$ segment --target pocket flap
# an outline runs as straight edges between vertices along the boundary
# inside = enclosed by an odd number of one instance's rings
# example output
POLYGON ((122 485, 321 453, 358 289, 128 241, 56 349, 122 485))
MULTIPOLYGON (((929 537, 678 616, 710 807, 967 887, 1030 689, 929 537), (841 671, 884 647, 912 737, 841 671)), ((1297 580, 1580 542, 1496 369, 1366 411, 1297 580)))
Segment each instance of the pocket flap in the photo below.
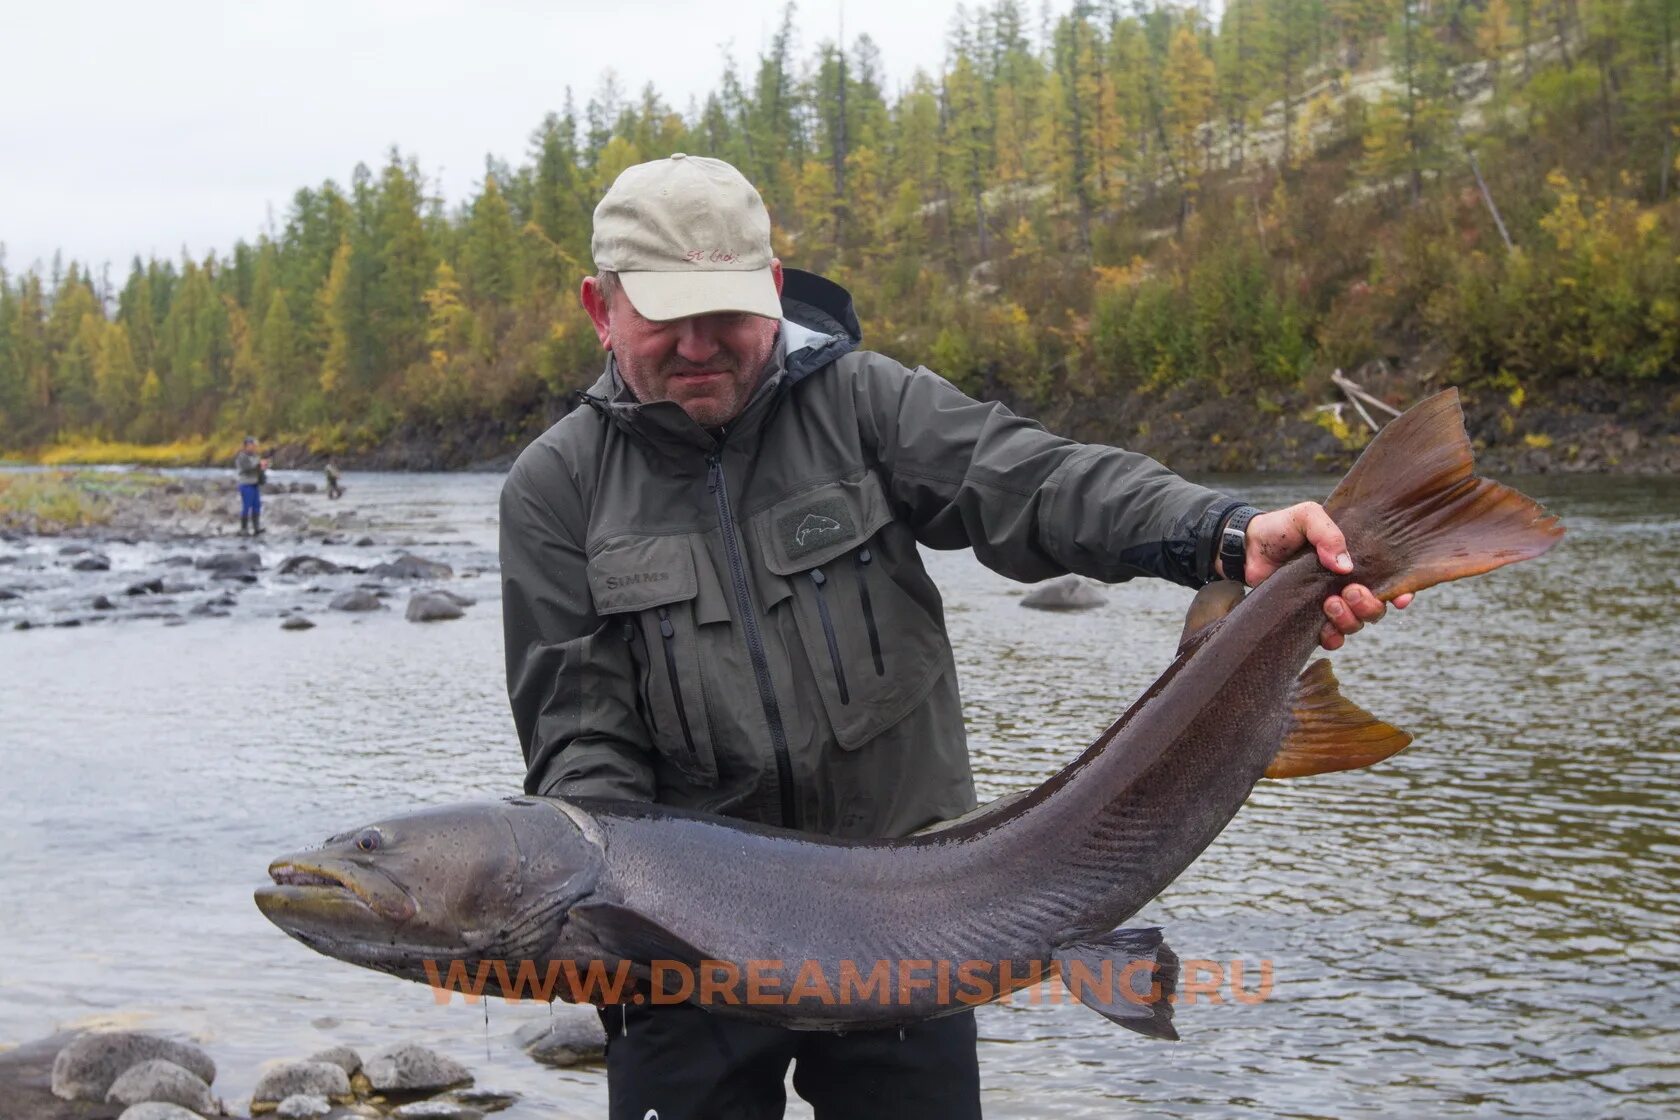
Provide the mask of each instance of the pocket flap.
POLYGON ((893 518, 876 474, 866 472, 856 479, 828 483, 781 501, 754 520, 767 569, 784 576, 817 567, 861 545, 893 518))
POLYGON ((607 541, 588 562, 587 571, 590 591, 597 613, 604 615, 641 610, 695 598, 698 586, 694 561, 688 538, 684 536, 668 537, 624 537, 607 541))

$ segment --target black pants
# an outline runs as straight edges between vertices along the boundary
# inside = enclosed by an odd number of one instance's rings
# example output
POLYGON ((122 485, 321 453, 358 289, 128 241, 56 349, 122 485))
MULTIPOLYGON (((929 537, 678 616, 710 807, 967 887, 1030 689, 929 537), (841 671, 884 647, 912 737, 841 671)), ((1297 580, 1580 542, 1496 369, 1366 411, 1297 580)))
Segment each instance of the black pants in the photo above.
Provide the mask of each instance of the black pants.
POLYGON ((794 1063, 793 1083, 798 1094, 813 1105, 818 1120, 976 1120, 981 1116, 974 1016, 971 1010, 903 1029, 845 1032, 796 1031, 726 1018, 687 1004, 651 1007, 611 1006, 601 1012, 607 1035, 610 1120, 766 1120, 783 1117, 786 1100, 783 1081, 790 1061, 794 1063))

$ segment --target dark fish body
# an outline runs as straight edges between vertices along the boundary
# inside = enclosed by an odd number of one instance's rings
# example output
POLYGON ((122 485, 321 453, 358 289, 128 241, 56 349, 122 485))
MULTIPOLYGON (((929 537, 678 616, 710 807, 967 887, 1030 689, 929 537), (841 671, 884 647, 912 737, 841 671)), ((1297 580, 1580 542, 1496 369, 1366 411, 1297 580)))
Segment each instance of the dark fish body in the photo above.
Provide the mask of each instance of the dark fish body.
MULTIPOLYGON (((712 1010, 805 1029, 846 1029, 898 1025, 950 1013, 1051 968, 1144 966, 1169 990, 1177 962, 1155 932, 1116 928, 1174 880, 1226 826, 1270 767, 1277 777, 1363 765, 1403 747, 1409 738, 1342 700, 1323 662, 1301 674, 1317 643, 1323 599, 1350 582, 1362 582, 1383 599, 1537 555, 1562 535, 1556 522, 1518 493, 1473 476, 1455 393, 1428 400, 1385 429, 1326 504, 1349 540, 1355 572, 1338 577, 1307 554, 1289 563, 1224 616, 1188 633, 1176 659, 1140 699, 1076 760, 1032 792, 985 808, 953 824, 897 841, 839 841, 650 805, 523 798, 432 810, 374 825, 273 865, 275 885, 258 892, 259 906, 289 933, 331 956, 433 982, 438 961, 628 962, 645 982, 651 962, 722 962, 740 975, 775 964, 776 998, 707 1001, 712 1010), (894 984, 886 997, 839 999, 832 985, 847 972, 865 974, 885 961, 894 984), (789 984, 802 969, 824 984, 795 994, 789 984), (938 983, 967 966, 979 984, 938 983)), ((1085 1000, 1122 1026, 1171 1038, 1170 1006, 1133 985, 1128 993, 1085 1000)))

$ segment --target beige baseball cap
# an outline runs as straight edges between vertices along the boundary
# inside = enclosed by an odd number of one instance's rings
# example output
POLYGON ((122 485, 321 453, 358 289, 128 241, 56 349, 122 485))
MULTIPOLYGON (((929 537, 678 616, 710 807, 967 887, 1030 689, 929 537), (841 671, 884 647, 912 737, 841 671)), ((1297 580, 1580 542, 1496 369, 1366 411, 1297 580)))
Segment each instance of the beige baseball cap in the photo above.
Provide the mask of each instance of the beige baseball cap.
POLYGON ((781 305, 771 272, 770 220, 760 194, 734 166, 717 159, 675 153, 671 157, 631 166, 620 174, 594 212, 591 252, 597 269, 616 272, 633 306, 644 318, 661 321, 717 312, 744 312, 769 318, 781 318, 781 305))

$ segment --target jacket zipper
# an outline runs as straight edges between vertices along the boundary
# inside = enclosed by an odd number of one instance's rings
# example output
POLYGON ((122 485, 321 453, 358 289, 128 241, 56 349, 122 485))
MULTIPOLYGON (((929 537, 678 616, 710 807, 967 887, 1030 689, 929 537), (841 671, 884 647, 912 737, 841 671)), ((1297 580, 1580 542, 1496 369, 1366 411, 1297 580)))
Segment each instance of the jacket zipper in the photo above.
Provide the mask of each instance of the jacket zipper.
MULTIPOLYGON (((659 735, 658 724, 651 706, 643 702, 649 691, 651 666, 646 655, 646 644, 644 639, 644 655, 640 659, 644 666, 640 676, 640 687, 636 693, 635 707, 638 713, 644 720, 655 737, 659 735)), ((639 627, 631 618, 626 618, 623 623, 623 636, 630 649, 633 664, 638 660, 635 655, 635 645, 639 627)))
POLYGON ((849 704, 849 692, 839 651, 837 638, 833 625, 824 589, 827 580, 820 568, 814 568, 808 574, 816 590, 817 606, 842 705, 849 704))
POLYGON ((857 583, 860 600, 869 639, 874 666, 878 676, 884 676, 884 662, 879 634, 873 612, 868 586, 868 567, 873 559, 869 548, 862 548, 857 555, 857 583))
POLYGON ((708 473, 707 488, 714 496, 730 571, 731 581, 741 616, 751 662, 770 733, 776 765, 780 797, 781 825, 788 828, 798 828, 791 761, 784 727, 755 613, 752 608, 745 568, 728 499, 727 486, 719 451, 707 455, 708 473))
POLYGON ((674 627, 669 617, 668 607, 661 606, 658 610, 665 659, 673 698, 687 751, 689 761, 698 767, 698 754, 688 719, 678 676, 678 667, 674 649, 674 627))

